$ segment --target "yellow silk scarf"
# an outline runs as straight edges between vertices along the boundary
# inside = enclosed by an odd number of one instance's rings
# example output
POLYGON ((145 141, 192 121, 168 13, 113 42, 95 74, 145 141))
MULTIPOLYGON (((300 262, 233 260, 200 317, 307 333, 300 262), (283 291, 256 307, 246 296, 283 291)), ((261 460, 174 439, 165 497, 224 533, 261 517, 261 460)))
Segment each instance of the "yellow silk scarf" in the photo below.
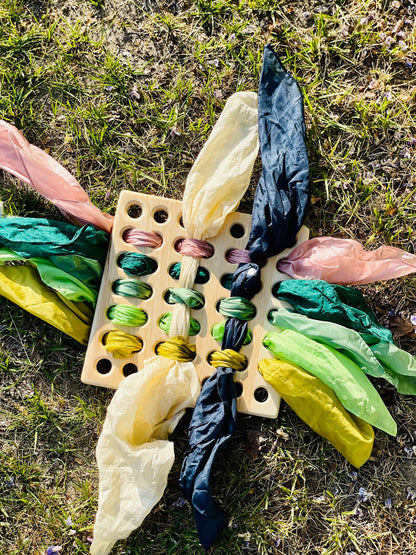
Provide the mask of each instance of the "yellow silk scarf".
POLYGON ((0 294, 32 314, 44 320, 85 345, 87 344, 93 315, 92 310, 86 302, 76 302, 65 299, 42 282, 36 269, 29 266, 0 266, 0 294))

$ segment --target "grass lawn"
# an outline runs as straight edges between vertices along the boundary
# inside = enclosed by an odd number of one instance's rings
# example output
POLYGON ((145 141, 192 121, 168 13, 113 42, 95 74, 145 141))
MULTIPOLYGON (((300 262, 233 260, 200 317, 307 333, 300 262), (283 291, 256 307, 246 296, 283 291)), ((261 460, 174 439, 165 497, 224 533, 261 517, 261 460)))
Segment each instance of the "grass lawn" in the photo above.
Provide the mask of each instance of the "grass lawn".
MULTIPOLYGON (((237 90, 257 90, 263 47, 269 41, 298 80, 304 95, 313 200, 307 222, 312 234, 355 238, 371 249, 385 244, 416 252, 416 184, 416 4, 411 0, 286 0, 168 0, 0 0, 0 117, 15 124, 29 141, 47 151, 76 176, 97 207, 114 214, 120 190, 127 189, 181 199, 186 176, 229 96, 237 90)), ((396 439, 377 430, 372 458, 357 472, 324 440, 315 434, 284 404, 276 421, 241 415, 230 446, 220 454, 213 478, 214 492, 228 512, 229 523, 212 550, 213 554, 413 554, 416 549, 416 399, 400 395, 385 381, 376 385, 399 427, 396 439)), ((4 555, 41 555, 51 546, 62 546, 61 554, 88 554, 97 502, 98 474, 93 454, 112 392, 81 384, 79 377, 86 348, 1 298, 0 313, 0 554, 4 555)), ((177 457, 164 497, 137 532, 114 547, 113 554, 202 554, 190 510, 176 482, 187 445, 188 413, 174 433, 177 457)), ((415 276, 360 287, 381 321, 400 333, 395 316, 416 314, 416 280, 415 276)), ((63 218, 54 207, 7 174, 0 173, 0 195, 6 215, 63 218)), ((260 168, 259 160, 241 209, 249 213, 260 168)), ((416 355, 416 334, 395 337, 401 347, 416 355)))

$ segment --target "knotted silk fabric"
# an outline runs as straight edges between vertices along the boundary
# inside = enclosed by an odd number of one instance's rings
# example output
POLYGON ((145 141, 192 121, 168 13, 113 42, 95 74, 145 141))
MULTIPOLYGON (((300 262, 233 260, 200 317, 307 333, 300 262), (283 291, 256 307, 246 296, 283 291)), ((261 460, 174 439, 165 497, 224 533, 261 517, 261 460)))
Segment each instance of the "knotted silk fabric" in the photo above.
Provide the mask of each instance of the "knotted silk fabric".
MULTIPOLYGON (((117 540, 125 537, 140 524, 161 497, 166 486, 168 474, 174 461, 173 445, 168 439, 187 407, 193 406, 199 392, 199 381, 193 363, 156 356, 146 361, 143 369, 125 379, 116 392, 108 410, 108 414, 97 447, 97 459, 100 477, 99 490, 99 504, 91 549, 92 555, 106 555, 117 540)), ((197 159, 187 179, 183 204, 183 221, 188 238, 201 240, 217 234, 230 210, 235 208, 247 188, 258 149, 257 114, 257 95, 253 93, 236 93, 228 101, 206 144, 197 159)), ((181 302, 174 305, 169 331, 170 339, 159 348, 168 356, 178 358, 177 351, 182 345, 184 354, 189 329, 190 308, 181 302)), ((184 255, 178 287, 191 289, 198 274, 199 259, 184 255)), ((188 344, 190 355, 193 346, 188 344)))
POLYGON ((37 147, 29 143, 14 126, 0 119, 0 167, 14 175, 29 185, 60 209, 62 213, 75 223, 79 225, 89 223, 110 233, 113 225, 113 217, 103 213, 91 203, 87 194, 81 187, 77 180, 60 164, 50 156, 37 147))
POLYGON ((295 412, 303 420, 317 433, 328 440, 347 460, 357 468, 363 465, 371 455, 374 439, 374 430, 369 424, 346 410, 332 389, 326 385, 323 381, 295 365, 284 361, 266 359, 259 362, 259 371, 267 382, 271 384, 278 393, 295 412))
POLYGON ((304 242, 293 250, 289 256, 279 261, 278 266, 279 271, 298 279, 319 279, 336 284, 353 284, 357 285, 396 278, 416 272, 416 255, 404 251, 390 246, 384 246, 372 251, 365 251, 360 243, 354 240, 328 237, 318 237, 304 242))
MULTIPOLYGON (((260 290, 260 271, 258 263, 292 245, 305 217, 309 194, 309 169, 305 141, 305 129, 302 97, 296 81, 284 68, 269 44, 265 49, 259 89, 259 135, 262 160, 262 172, 255 196, 252 219, 252 226, 248 246, 251 262, 241 264, 234 274, 231 289, 231 296, 250 299, 260 290)), ((221 367, 205 381, 191 420, 189 436, 190 450, 183 463, 180 480, 180 484, 186 498, 192 503, 196 525, 201 543, 208 550, 223 526, 224 518, 222 512, 212 497, 209 481, 213 463, 218 451, 229 439, 234 429, 236 414, 236 393, 233 379, 234 371, 231 367, 221 367)), ((230 317, 226 323, 221 350, 231 349, 238 352, 247 336, 248 322, 242 318, 230 317)))
POLYGON ((282 329, 290 329, 296 331, 309 338, 334 348, 347 356, 357 364, 363 372, 374 377, 381 377, 395 386, 399 393, 416 395, 416 358, 410 354, 400 349, 392 343, 376 338, 370 334, 362 334, 335 323, 315 320, 300 314, 282 309, 272 311, 269 317, 270 322, 282 329))

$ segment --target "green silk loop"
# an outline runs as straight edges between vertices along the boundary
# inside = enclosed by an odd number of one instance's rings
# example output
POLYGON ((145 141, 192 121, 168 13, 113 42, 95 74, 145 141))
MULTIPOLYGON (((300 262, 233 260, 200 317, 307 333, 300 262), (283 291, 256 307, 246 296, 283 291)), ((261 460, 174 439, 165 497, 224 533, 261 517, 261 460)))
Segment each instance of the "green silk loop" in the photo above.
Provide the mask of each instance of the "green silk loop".
POLYGON ((114 356, 114 358, 121 359, 125 359, 131 357, 133 354, 141 351, 143 347, 143 341, 138 337, 119 330, 114 330, 105 335, 103 342, 104 348, 114 356))
POLYGON ((208 362, 212 366, 216 368, 221 367, 226 367, 231 368, 237 371, 244 371, 247 367, 247 360, 245 356, 236 351, 232 349, 226 349, 222 350, 216 351, 210 354, 208 362))
POLYGON ((107 316, 114 324, 132 327, 141 326, 146 323, 148 318, 146 313, 141 309, 134 306, 126 305, 112 305, 107 312, 107 316))
POLYGON ((168 359, 173 360, 180 362, 188 362, 192 361, 195 357, 196 350, 195 345, 187 344, 186 339, 182 336, 171 337, 170 339, 157 345, 155 349, 156 354, 163 357, 168 359))
POLYGON ((256 309, 253 303, 250 301, 241 297, 235 297, 231 297, 221 300, 219 306, 219 311, 223 316, 230 317, 234 317, 241 320, 247 321, 253 319, 256 313, 256 309))
POLYGON ((177 288, 170 288, 169 293, 167 297, 167 301, 169 304, 180 303, 184 304, 190 308, 199 309, 203 307, 205 302, 203 295, 197 291, 189 288, 184 288, 181 287, 177 288))
MULTIPOLYGON (((211 334, 214 339, 218 342, 221 343, 222 341, 225 329, 225 325, 226 321, 224 320, 213 325, 211 329, 211 334)), ((252 333, 250 329, 247 329, 247 333, 243 343, 243 345, 248 345, 252 340, 252 333)))
POLYGON ((228 274, 223 275, 221 279, 221 286, 228 290, 231 290, 232 285, 233 275, 232 273, 228 273, 228 274))
MULTIPOLYGON (((172 320, 172 312, 169 312, 162 315, 159 320, 158 324, 161 329, 167 334, 169 333, 172 320)), ((200 330, 200 325, 198 321, 191 317, 190 318, 190 323, 189 336, 193 336, 198 334, 200 330)))
POLYGON ((146 255, 139 253, 130 252, 126 252, 121 255, 118 259, 118 263, 119 267, 123 269, 126 274, 130 276, 140 276, 147 275, 151 274, 155 272, 158 266, 157 261, 146 255))
MULTIPOLYGON (((200 284, 204 284, 208 282, 210 276, 209 271, 199 265, 197 272, 196 278, 195 279, 195 283, 200 284)), ((172 265, 169 270, 169 274, 173 279, 178 280, 180 276, 181 266, 179 262, 172 265)))
POLYGON ((113 286, 113 290, 115 294, 126 297, 138 298, 142 299, 146 299, 150 298, 153 292, 152 287, 148 284, 136 279, 132 278, 125 279, 119 279, 114 282, 113 286))

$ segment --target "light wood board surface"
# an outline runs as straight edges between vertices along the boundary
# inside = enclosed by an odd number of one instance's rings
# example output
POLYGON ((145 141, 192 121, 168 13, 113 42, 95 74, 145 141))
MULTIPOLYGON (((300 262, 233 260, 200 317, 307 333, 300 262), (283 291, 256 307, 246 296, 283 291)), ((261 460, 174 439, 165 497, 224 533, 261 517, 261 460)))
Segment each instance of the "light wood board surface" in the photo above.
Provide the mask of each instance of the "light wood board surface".
MULTIPOLYGON (((178 281, 169 276, 169 269, 175 262, 181 262, 181 255, 176 252, 175 243, 186 236, 181 223, 182 205, 180 201, 126 191, 120 194, 106 265, 104 271, 81 379, 85 383, 112 388, 117 388, 121 380, 132 371, 140 371, 145 360, 155 355, 154 349, 157 344, 166 340, 168 336, 158 327, 158 320, 164 313, 172 311, 172 306, 165 301, 165 294, 169 288, 178 286, 178 281), (142 351, 127 359, 117 359, 105 350, 102 341, 105 334, 116 328, 106 315, 109 307, 118 304, 134 305, 144 310, 148 316, 146 324, 140 327, 117 326, 117 328, 140 337, 144 343, 142 351), (112 287, 115 280, 128 277, 117 264, 118 257, 125 252, 136 252, 146 254, 157 261, 159 267, 153 274, 137 278, 151 285, 153 291, 151 298, 144 300, 124 297, 114 294, 112 287), (157 232, 164 238, 160 248, 138 248, 123 241, 123 233, 130 228, 157 232), (139 217, 131 218, 132 207, 138 207, 139 217), (167 216, 166 221, 158 221, 164 212, 167 216)), ((227 262, 225 253, 232 248, 244 249, 247 243, 251 224, 251 215, 236 212, 228 216, 220 233, 214 238, 208 239, 216 251, 212 258, 201 260, 199 264, 210 272, 210 280, 205 284, 195 284, 194 288, 205 297, 205 306, 198 310, 192 310, 191 315, 201 324, 201 331, 195 336, 189 338, 189 343, 196 344, 196 357, 193 361, 201 382, 216 370, 206 361, 210 353, 221 348, 210 334, 212 326, 225 318, 216 310, 219 300, 230 296, 230 292, 221 285, 221 278, 226 274, 233 273, 238 265, 227 262), (235 223, 243 227, 242 237, 235 238, 235 223)), ((237 408, 239 412, 275 419, 279 411, 280 397, 264 380, 257 370, 258 361, 272 356, 262 345, 264 334, 274 329, 266 318, 271 309, 285 306, 270 293, 274 284, 289 277, 276 271, 277 260, 287 255, 292 249, 288 249, 279 255, 268 260, 261 272, 262 289, 252 300, 257 310, 255 318, 248 323, 254 337, 250 344, 242 347, 240 352, 247 357, 248 365, 244 371, 236 373, 234 377, 238 390, 237 408)), ((299 232, 297 245, 308 238, 309 230, 305 226, 299 232)))

